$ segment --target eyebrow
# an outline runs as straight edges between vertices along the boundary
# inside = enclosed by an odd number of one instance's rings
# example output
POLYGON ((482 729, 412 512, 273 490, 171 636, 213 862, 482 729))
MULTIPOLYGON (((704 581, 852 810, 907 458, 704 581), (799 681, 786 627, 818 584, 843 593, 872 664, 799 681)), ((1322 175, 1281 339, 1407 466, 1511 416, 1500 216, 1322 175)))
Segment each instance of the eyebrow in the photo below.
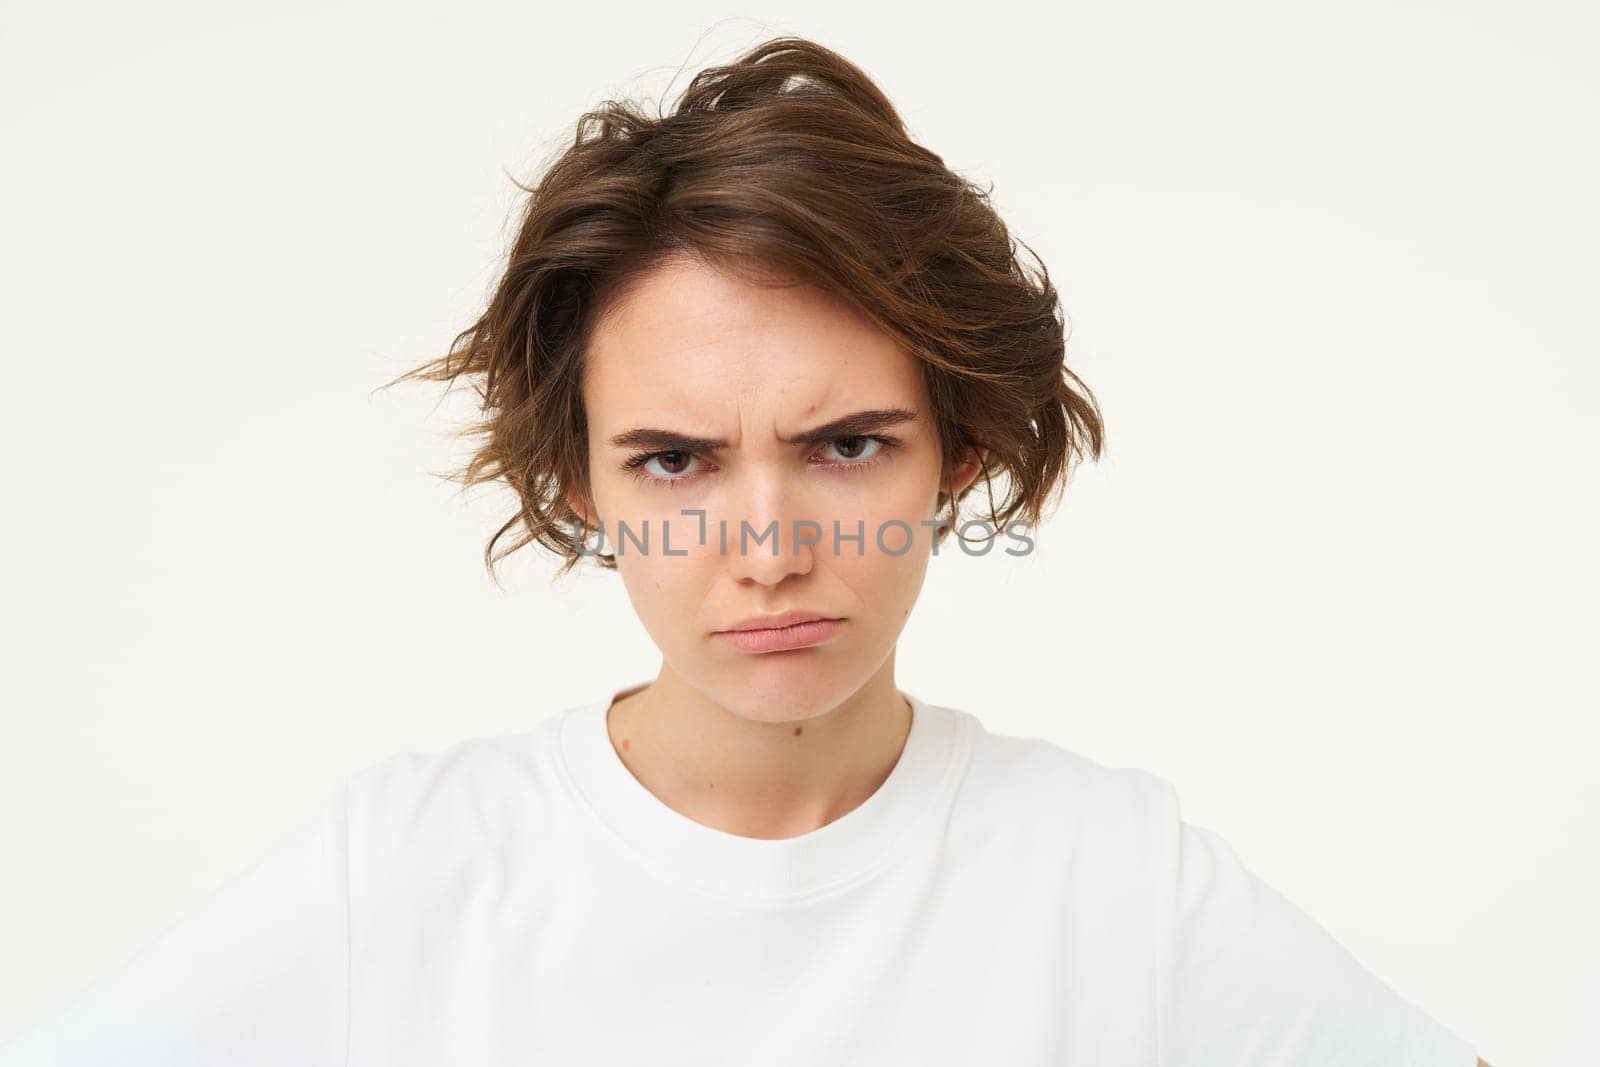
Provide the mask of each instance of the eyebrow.
MULTIPOLYGON (((905 408, 884 408, 854 412, 782 440, 789 444, 813 444, 837 438, 866 435, 881 429, 905 422, 918 420, 916 413, 905 408)), ((687 452, 710 451, 727 447, 727 440, 702 437, 660 428, 638 427, 617 434, 608 439, 611 445, 620 448, 635 447, 687 452)))

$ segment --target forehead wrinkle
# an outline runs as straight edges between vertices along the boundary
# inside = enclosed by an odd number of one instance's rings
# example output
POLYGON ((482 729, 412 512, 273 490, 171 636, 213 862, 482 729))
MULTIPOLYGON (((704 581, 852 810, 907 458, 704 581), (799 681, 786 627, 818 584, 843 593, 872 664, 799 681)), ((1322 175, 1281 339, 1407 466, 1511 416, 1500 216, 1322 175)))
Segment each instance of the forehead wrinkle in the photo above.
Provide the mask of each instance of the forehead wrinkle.
POLYGON ((728 442, 722 447, 737 448, 753 432, 763 440, 767 435, 756 428, 769 421, 772 438, 781 442, 848 412, 833 406, 858 393, 863 402, 849 406, 849 410, 890 407, 917 408, 915 401, 879 394, 883 385, 898 393, 901 374, 880 365, 875 353, 850 351, 860 343, 856 338, 843 348, 830 340, 814 360, 805 357, 806 339, 796 338, 801 348, 785 345, 781 350, 748 343, 739 330, 719 330, 688 345, 644 336, 649 323, 637 323, 639 339, 643 358, 630 359, 623 355, 635 337, 614 335, 603 359, 614 373, 608 375, 623 406, 630 406, 629 394, 648 401, 649 415, 627 415, 627 428, 648 426, 687 437, 705 437, 728 442), (721 421, 731 410, 731 426, 721 421))
MULTIPOLYGON (((812 417, 814 412, 825 407, 837 383, 831 374, 819 379, 797 374, 779 380, 769 396, 755 388, 741 392, 741 399, 753 398, 750 408, 760 408, 770 416, 762 421, 771 423, 771 439, 778 441, 812 427, 818 420, 812 417), (785 399, 792 392, 811 393, 813 398, 801 405, 797 403, 793 416, 793 424, 788 423, 791 416, 785 409, 785 399)), ((739 407, 739 441, 743 440, 745 405, 741 403, 739 407)))

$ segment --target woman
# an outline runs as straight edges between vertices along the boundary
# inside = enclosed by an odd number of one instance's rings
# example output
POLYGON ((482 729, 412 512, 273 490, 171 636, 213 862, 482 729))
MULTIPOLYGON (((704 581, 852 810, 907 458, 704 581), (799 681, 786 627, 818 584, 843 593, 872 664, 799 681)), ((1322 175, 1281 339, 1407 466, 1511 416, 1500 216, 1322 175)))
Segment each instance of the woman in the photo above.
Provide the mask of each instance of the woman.
POLYGON ((1172 786, 1141 770, 1108 768, 1045 741, 991 733, 973 716, 897 689, 894 651, 929 564, 981 481, 984 519, 955 527, 960 542, 1006 539, 1016 553, 1079 457, 1100 455, 1104 429, 1092 395, 1063 364, 1064 330, 1048 274, 1025 272, 987 198, 908 138, 895 110, 862 71, 824 47, 785 37, 696 77, 670 116, 650 119, 614 102, 580 121, 576 141, 532 189, 511 258, 485 313, 442 358, 403 378, 473 382, 484 399, 483 443, 464 473, 468 483, 507 480, 523 505, 502 535, 616 571, 663 658, 655 679, 613 686, 515 736, 471 738, 437 755, 399 754, 349 777, 325 812, 137 958, 0 1051, 0 1064, 378 1065, 617 1064, 1376 1065, 1474 1067, 1473 1048, 1383 985, 1293 905, 1247 872, 1222 838, 1182 822, 1172 786))

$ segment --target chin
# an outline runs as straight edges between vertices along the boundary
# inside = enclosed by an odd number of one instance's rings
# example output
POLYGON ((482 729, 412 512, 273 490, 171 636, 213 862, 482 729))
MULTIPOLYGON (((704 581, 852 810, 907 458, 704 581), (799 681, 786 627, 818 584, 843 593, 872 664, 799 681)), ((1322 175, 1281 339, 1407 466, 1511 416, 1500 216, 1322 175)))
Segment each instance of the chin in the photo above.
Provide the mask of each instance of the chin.
POLYGON ((765 722, 800 722, 831 711, 850 697, 865 683, 870 672, 857 679, 853 673, 830 668, 818 657, 787 652, 743 657, 752 661, 721 677, 702 691, 732 712, 752 721, 765 722), (767 662, 782 658, 785 663, 767 662))

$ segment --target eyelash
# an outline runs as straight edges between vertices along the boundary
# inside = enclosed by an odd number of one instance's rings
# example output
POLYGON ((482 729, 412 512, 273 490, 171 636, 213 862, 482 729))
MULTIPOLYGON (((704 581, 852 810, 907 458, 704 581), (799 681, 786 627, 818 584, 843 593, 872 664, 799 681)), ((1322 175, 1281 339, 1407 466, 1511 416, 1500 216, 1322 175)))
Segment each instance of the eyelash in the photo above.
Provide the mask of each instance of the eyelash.
MULTIPOLYGON (((823 464, 853 474, 875 466, 900 444, 899 439, 886 435, 857 434, 835 437, 825 443, 825 447, 847 440, 879 442, 880 447, 869 459, 823 464)), ((692 480, 695 472, 664 479, 645 472, 644 467, 651 459, 671 454, 684 454, 682 450, 667 450, 634 454, 624 464, 624 469, 633 473, 636 479, 647 484, 662 485, 670 488, 692 480)))

